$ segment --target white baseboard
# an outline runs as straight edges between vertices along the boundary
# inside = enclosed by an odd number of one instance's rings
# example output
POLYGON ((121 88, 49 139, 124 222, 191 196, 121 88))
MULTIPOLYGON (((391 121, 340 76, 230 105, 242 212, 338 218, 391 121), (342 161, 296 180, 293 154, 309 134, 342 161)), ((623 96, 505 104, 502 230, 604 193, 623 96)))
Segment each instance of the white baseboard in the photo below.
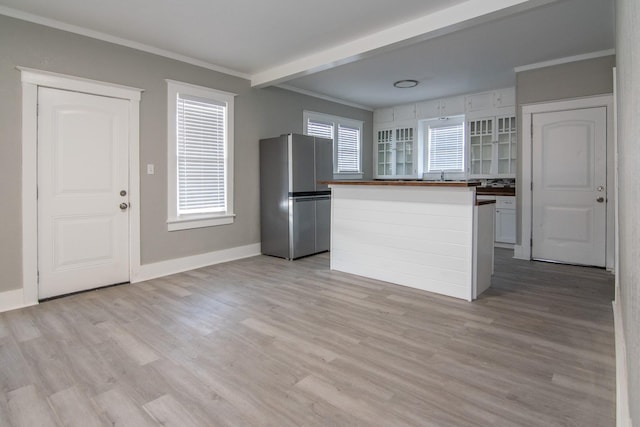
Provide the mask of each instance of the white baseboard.
POLYGON ((494 242, 494 246, 495 248, 514 249, 514 244, 498 242, 494 242))
POLYGON ((629 409, 628 382, 628 376, 626 352, 626 345, 623 326, 623 320, 619 305, 617 298, 613 303, 614 324, 615 332, 616 368, 616 427, 632 427, 629 409))
POLYGON ((25 301, 23 289, 17 289, 9 291, 0 292, 0 312, 3 312, 26 307, 37 304, 37 302, 33 303, 26 303, 25 301))
MULTIPOLYGON (((260 243, 248 245, 181 258, 164 261, 150 264, 142 265, 139 270, 131 273, 130 282, 134 283, 152 279, 194 269, 216 264, 254 256, 261 254, 261 247, 260 243)), ((23 288, 9 291, 0 292, 0 313, 3 312, 26 307, 37 304, 39 302, 26 302, 23 288)))
POLYGON ((149 264, 141 265, 139 270, 132 272, 130 279, 131 283, 135 283, 199 268, 221 263, 254 256, 261 254, 261 247, 260 243, 248 245, 186 257, 158 262, 149 264))

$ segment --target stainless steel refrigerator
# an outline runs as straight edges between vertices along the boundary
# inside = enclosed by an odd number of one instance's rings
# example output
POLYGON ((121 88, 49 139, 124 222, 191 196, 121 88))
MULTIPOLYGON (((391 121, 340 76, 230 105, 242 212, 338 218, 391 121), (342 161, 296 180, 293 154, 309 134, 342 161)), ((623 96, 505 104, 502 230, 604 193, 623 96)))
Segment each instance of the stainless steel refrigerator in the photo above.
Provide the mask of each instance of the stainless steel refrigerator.
POLYGON ((326 184, 320 184, 319 181, 331 180, 333 176, 333 159, 332 140, 297 134, 284 134, 279 137, 260 140, 260 189, 261 211, 261 250, 263 254, 289 259, 293 259, 330 250, 330 220, 331 192, 326 184))

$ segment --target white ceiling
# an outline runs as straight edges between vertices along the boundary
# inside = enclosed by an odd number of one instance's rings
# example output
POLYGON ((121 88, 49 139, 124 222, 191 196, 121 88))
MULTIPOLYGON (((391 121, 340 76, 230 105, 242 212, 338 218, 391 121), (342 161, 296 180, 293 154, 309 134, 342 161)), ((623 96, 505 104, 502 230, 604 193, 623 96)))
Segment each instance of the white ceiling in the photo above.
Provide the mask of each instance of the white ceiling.
POLYGON ((516 80, 513 67, 614 48, 613 0, 394 0, 324 0, 320 1, 298 0, 180 0, 0 0, 0 13, 169 56, 250 79, 254 85, 284 84, 297 90, 308 91, 373 108, 459 94, 512 86, 516 80), (391 84, 398 79, 418 79, 421 85, 413 89, 395 89, 391 84))

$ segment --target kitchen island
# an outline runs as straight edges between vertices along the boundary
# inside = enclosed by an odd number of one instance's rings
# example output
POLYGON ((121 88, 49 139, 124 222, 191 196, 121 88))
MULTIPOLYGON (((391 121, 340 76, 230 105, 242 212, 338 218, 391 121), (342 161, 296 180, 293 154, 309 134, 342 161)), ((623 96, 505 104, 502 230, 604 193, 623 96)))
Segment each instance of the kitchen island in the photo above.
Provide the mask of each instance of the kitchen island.
POLYGON ((457 182, 408 181, 327 181, 332 190, 331 223, 331 269, 354 274, 472 301, 490 286, 493 269, 493 251, 495 206, 490 202, 476 202, 476 183, 457 182))

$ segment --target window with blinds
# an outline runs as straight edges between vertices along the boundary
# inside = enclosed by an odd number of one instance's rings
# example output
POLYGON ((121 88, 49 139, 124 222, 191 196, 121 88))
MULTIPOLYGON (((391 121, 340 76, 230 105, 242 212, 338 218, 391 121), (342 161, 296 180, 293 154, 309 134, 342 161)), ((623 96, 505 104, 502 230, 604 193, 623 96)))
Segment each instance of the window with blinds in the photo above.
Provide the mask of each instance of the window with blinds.
POLYGON ((460 118, 451 118, 434 120, 430 120, 426 128, 427 132, 426 140, 428 144, 427 172, 440 171, 448 171, 463 172, 465 169, 465 159, 464 154, 465 150, 464 139, 464 117, 460 118))
POLYGON ((337 159, 337 171, 340 173, 360 173, 360 128, 338 125, 338 136, 337 159))
POLYGON ((216 225, 233 223, 233 194, 232 190, 233 174, 233 108, 234 94, 203 87, 167 80, 169 105, 168 110, 169 136, 168 153, 168 227, 170 231, 216 225))
POLYGON ((305 134, 325 138, 333 139, 334 155, 334 173, 339 174, 362 174, 361 167, 362 122, 350 119, 310 112, 304 112, 304 122, 305 134))
POLYGON ((325 138, 334 139, 334 124, 331 122, 322 122, 309 119, 307 123, 307 135, 315 136, 325 138))
POLYGON ((226 212, 225 181, 225 142, 226 104, 179 94, 177 101, 177 137, 178 215, 211 212, 226 212))

